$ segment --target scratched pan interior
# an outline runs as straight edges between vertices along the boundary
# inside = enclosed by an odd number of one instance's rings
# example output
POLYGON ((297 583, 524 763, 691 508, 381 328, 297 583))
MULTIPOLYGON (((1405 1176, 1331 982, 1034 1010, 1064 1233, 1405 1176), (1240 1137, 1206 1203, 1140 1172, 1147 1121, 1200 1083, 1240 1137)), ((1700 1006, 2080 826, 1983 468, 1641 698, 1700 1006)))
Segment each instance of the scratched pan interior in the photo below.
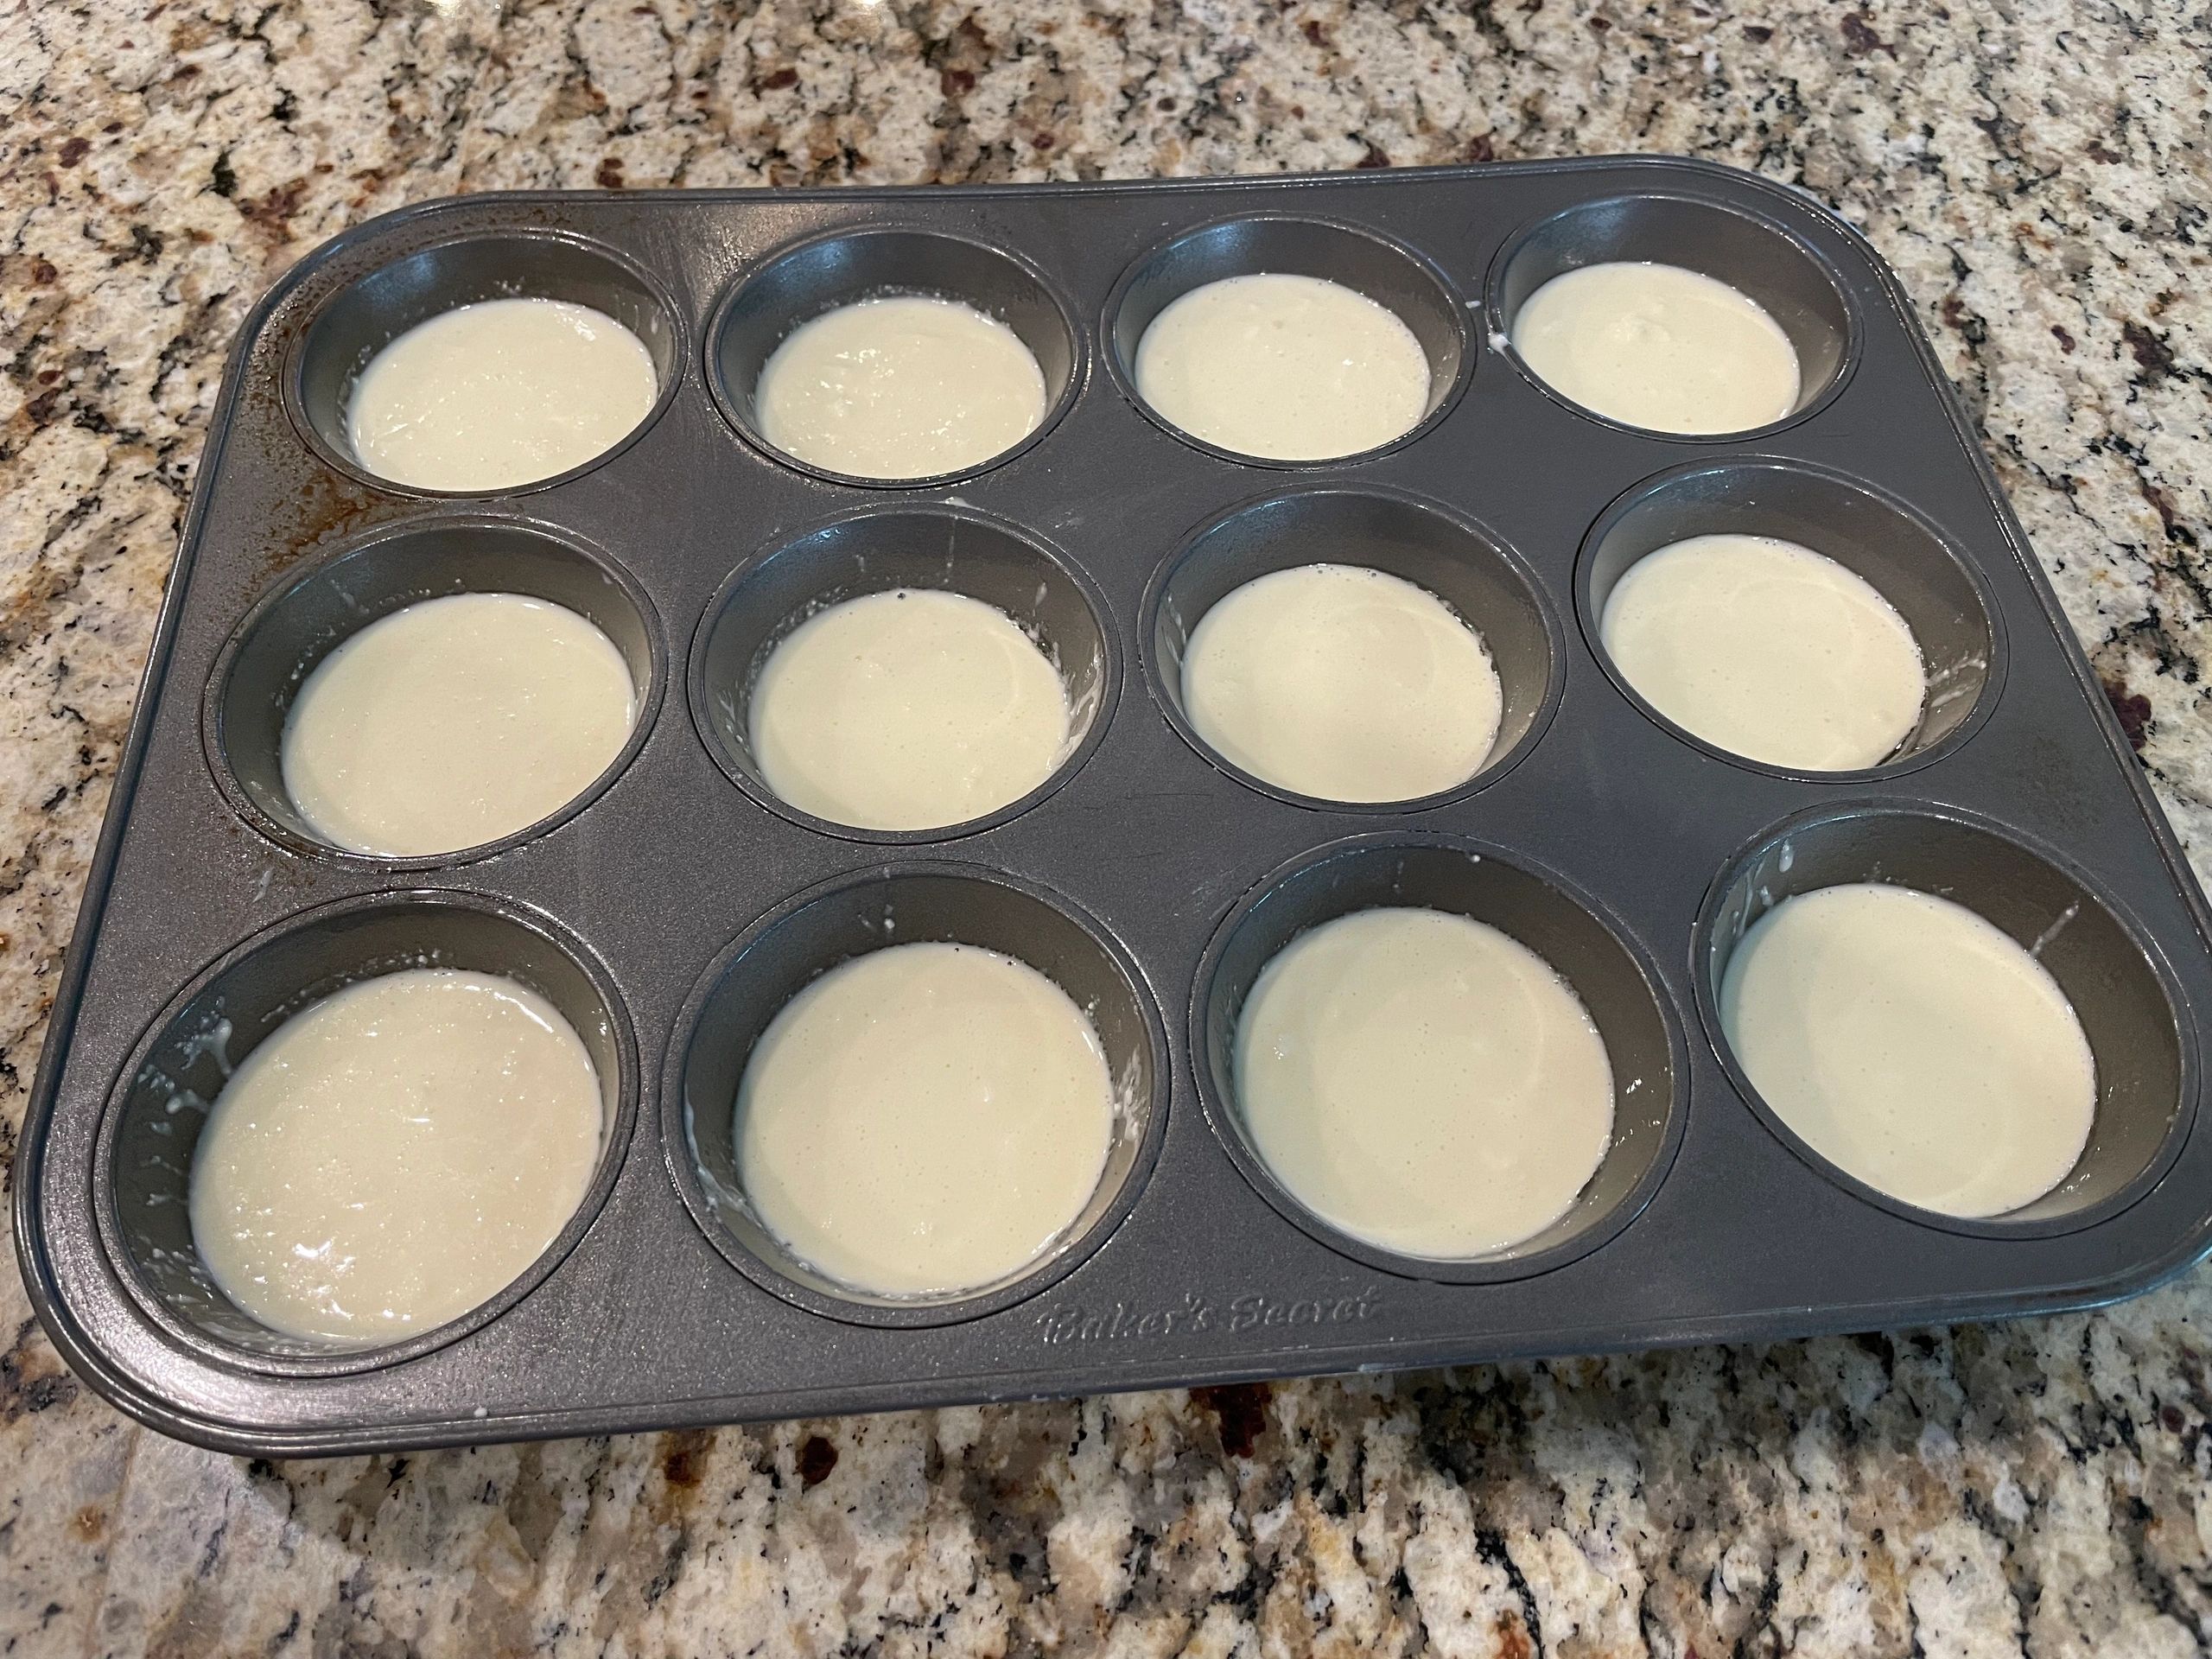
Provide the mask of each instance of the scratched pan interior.
MULTIPOLYGON (((182 1437, 246 1452, 305 1453, 593 1432, 1882 1326, 2086 1304, 2141 1288, 2202 1255, 2212 1222, 2212 1136, 2195 1135, 2197 1020, 2212 1003, 2203 904, 1891 278, 1856 235, 1790 191, 1709 165, 1644 158, 1313 178, 983 189, 487 197, 429 205, 351 231, 302 263, 252 314, 223 393, 16 1165, 17 1240, 35 1306, 75 1370, 135 1415, 182 1437), (538 922, 635 1046, 602 1200, 543 1274, 486 1318, 363 1363, 272 1356, 178 1323, 99 1207, 101 1128, 161 1011, 242 944, 314 907, 426 889, 538 922), (1094 1231, 1038 1281, 906 1321, 737 1267, 746 1235, 698 1217, 677 1089, 716 963, 779 963, 733 946, 802 893, 833 892, 893 861, 969 867, 1065 913, 1046 930, 1128 995, 1116 1039, 1152 1052, 1155 1112, 1094 1231), (1344 1249, 1249 1176, 1198 1087, 1212 1020, 1202 960, 1241 963, 1277 877, 1325 914, 1324 849, 1427 838, 1482 848, 1568 893, 1445 881, 1478 909, 1492 892, 1580 940, 1643 1004, 1638 1046, 1669 1104, 1576 1241, 1457 1278, 1344 1249), (533 527, 614 573, 669 682, 641 744, 583 809, 468 856, 385 867, 282 832, 219 777, 209 680, 256 604, 397 522, 464 531, 487 518, 533 527), (2116 1034, 2159 1057, 2130 1074, 2131 1116, 2068 1199, 2016 1225, 1944 1227, 1821 1170, 1738 1090, 1707 1027, 1710 980, 1796 825, 1820 871, 1975 885, 2020 870, 2002 925, 2039 930, 2086 895, 2097 925, 2053 956, 2116 1034), (1089 753, 1024 810, 893 849, 771 809, 736 780, 684 687, 732 574, 833 524, 886 509, 989 520, 1065 573, 1067 626, 1101 635, 1089 753), (1202 549, 1268 567, 1253 529, 1419 519, 1402 556, 1479 543, 1485 592, 1516 604, 1516 739, 1473 786, 1404 810, 1331 808, 1257 788, 1206 755, 1166 707, 1156 583, 1210 525, 1242 527, 1202 549), (1892 767, 1815 779, 1738 764, 1699 746, 1633 701, 1592 649, 1586 616, 1638 535, 1680 532, 1709 505, 1737 527, 1788 526, 1837 492, 1911 522, 1931 561, 1901 574, 1869 543, 1857 567, 1904 583, 1974 694, 1892 767), (296 410, 282 378, 319 306, 363 277, 390 315, 498 291, 501 253, 452 244, 499 238, 550 288, 618 308, 673 376, 645 429, 601 463, 514 495, 436 499, 374 485, 307 435, 346 365, 318 364, 296 410), (1001 464, 920 487, 866 486, 788 466, 738 429, 745 396, 710 378, 759 347, 763 303, 804 309, 804 272, 867 271, 912 243, 941 282, 983 281, 1050 353, 1059 401, 1047 430, 1001 464), (1409 308, 1446 385, 1412 440, 1336 464, 1241 462, 1179 438, 1137 406, 1116 359, 1135 326, 1109 306, 1310 251, 1317 273, 1375 281, 1409 308), (1669 440, 1583 416, 1525 376, 1497 333, 1543 275, 1591 257, 1707 258, 1776 307, 1815 370, 1805 406, 1777 427, 1733 440, 1669 440), (1401 504, 1251 512, 1243 506, 1317 489, 1401 504), (733 287, 794 247, 812 250, 741 305, 733 287), (840 252, 823 238, 887 227, 922 234, 840 252)), ((324 336, 354 359, 375 342, 354 320, 324 336)), ((1193 564, 1175 595, 1226 577, 1193 564)))

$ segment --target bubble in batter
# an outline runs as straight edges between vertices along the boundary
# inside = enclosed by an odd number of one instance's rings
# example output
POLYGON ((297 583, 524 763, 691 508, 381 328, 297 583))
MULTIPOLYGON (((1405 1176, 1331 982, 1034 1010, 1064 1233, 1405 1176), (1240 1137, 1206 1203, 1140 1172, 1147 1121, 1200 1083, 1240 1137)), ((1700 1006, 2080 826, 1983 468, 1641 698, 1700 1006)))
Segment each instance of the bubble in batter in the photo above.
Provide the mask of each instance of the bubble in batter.
POLYGON ((1418 425, 1428 410, 1429 361, 1416 336, 1394 312, 1355 289, 1314 276, 1259 273, 1223 279, 1187 292, 1164 308, 1147 328, 1137 350, 1134 375, 1140 393, 1156 412, 1185 433, 1235 453, 1279 460, 1315 460, 1356 454, 1388 442, 1418 425))
POLYGON ((531 1266, 568 1223, 591 1182, 603 1124, 601 1086, 588 1052, 574 1030, 545 999, 509 979, 474 971, 415 968, 350 984, 286 1020, 251 1052, 214 1101, 193 1160, 189 1203, 194 1240, 217 1287, 253 1318, 284 1334, 364 1344, 398 1340, 455 1319, 497 1294, 531 1266))
POLYGON ((1679 726, 1731 753, 1774 765, 1812 770, 1846 770, 1876 766, 1894 753, 1918 725, 1926 689, 1923 660, 1908 626, 1872 586, 1844 566, 1796 543, 1756 536, 1719 534, 1691 537, 1649 553, 1626 570, 1607 598, 1600 636, 1619 671, 1651 705, 1679 726))
POLYGON ((650 412, 658 390, 652 356, 636 335, 613 319, 582 304, 541 298, 506 298, 467 304, 418 324, 378 352, 359 377, 348 404, 347 431, 353 454, 372 473, 400 484, 434 490, 478 492, 517 486, 556 476, 601 455, 628 435, 650 412))
POLYGON ((1021 798, 1046 780, 1066 754, 1071 714, 1065 684, 1042 648, 1003 612, 965 594, 934 589, 896 589, 843 601, 811 616, 778 645, 760 671, 751 694, 748 721, 751 747, 766 783, 782 800, 820 817, 854 827, 896 830, 940 828, 967 822, 1021 798))
POLYGON ((1887 884, 1855 882, 1791 897, 1769 912, 1745 935, 1731 958, 1719 997, 1722 1027, 1746 1076, 1769 1106, 1816 1152, 1872 1187, 1920 1207, 1961 1217, 1996 1216, 2031 1203, 2067 1178, 2088 1141, 2098 1096, 2093 1054, 2077 1017, 2055 979, 2017 942, 1972 910, 1938 896, 1887 884))
POLYGON ((1414 799, 1453 787, 1476 774, 1489 757, 1501 722, 1503 693, 1487 651, 1472 628, 1433 593, 1395 575, 1361 567, 1324 563, 1269 573, 1236 588, 1207 611, 1191 636, 1182 670, 1185 709, 1195 731, 1229 762, 1279 787, 1324 799, 1365 803, 1414 799))
POLYGON ((950 1292, 992 1284, 1039 1257, 1077 1220, 1098 1186, 1113 1132, 1114 1094, 1103 1052, 1092 1023, 1052 980, 1014 958, 969 945, 927 942, 874 950, 830 970, 802 990, 777 1014, 752 1052, 738 1093, 734 1125, 741 1185, 763 1223, 799 1257, 843 1284, 882 1295, 950 1292))
POLYGON ((519 831, 561 808, 594 781, 624 748, 636 717, 635 692, 625 658, 601 630, 578 614, 545 601, 512 594, 458 594, 405 607, 363 628, 326 657, 300 687, 287 717, 280 751, 286 792, 308 823, 337 847, 385 856, 423 856, 477 846, 519 831))
POLYGON ((1039 427, 1046 411, 1046 381, 1034 355, 1011 327, 966 304, 939 297, 909 294, 865 300, 835 309, 799 327, 779 345, 760 372, 755 397, 761 434, 771 444, 803 461, 849 476, 880 479, 919 478, 962 470, 1004 453, 1039 427))
POLYGON ((1422 1258, 1465 1259, 1506 1249, 1539 1233, 1565 1212, 1592 1177, 1610 1142, 1615 1093, 1605 1046, 1579 998, 1543 958, 1497 929, 1464 916, 1418 908, 1378 908, 1343 916, 1299 936, 1267 964, 1245 1003, 1236 1037, 1236 1097, 1255 1151, 1295 1198, 1344 1232, 1383 1248, 1422 1258))
POLYGON ((1512 342, 1529 368, 1565 397, 1598 414, 1643 429, 1683 434, 1723 434, 1760 428, 1789 415, 1796 408, 1802 387, 1798 359, 1789 337, 1761 306, 1730 285, 1694 270, 1666 264, 1622 262, 1597 264, 1568 272, 1544 284, 1521 307, 1512 327, 1512 342))

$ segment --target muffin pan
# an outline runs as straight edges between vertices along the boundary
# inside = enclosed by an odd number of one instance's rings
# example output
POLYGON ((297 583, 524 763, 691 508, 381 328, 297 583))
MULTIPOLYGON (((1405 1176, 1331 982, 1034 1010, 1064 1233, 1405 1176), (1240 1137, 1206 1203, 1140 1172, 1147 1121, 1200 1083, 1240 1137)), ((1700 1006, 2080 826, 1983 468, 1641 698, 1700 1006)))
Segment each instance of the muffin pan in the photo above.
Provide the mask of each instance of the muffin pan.
POLYGON ((358 1451, 1881 1327, 2086 1305, 2138 1290, 2196 1260, 2212 1238, 2212 1136, 2192 1135, 2211 974, 2205 905, 1891 276, 1855 232, 1786 188, 1706 163, 1641 158, 1308 178, 933 190, 490 196, 427 204, 345 233, 299 264, 252 313, 228 372, 15 1165, 18 1250, 35 1308, 77 1374, 144 1422, 203 1444, 269 1456, 358 1451), (511 974, 550 997, 592 1047, 608 1103, 601 1169, 580 1213, 525 1276, 468 1317, 391 1348, 335 1351, 265 1332, 216 1293, 194 1253, 181 1201, 206 1103, 251 1045, 302 1003, 362 974, 426 963, 511 974), (854 952, 923 938, 1001 949, 1050 973, 1092 1014, 1116 1077, 1121 1118, 1104 1183, 1066 1238, 1020 1275, 964 1296, 906 1300, 855 1295, 784 1254, 734 1188, 728 1107, 748 1044, 794 988, 854 952), (1402 1259, 1332 1230, 1282 1192, 1243 1140, 1225 1065, 1240 1001, 1268 956, 1302 928, 1374 903, 1427 904, 1498 925, 1568 978, 1606 1038, 1618 1084, 1615 1145, 1575 1207, 1522 1247, 1464 1264, 1402 1259), (1969 1223, 1903 1206, 1828 1167, 1756 1099, 1719 1038, 1714 992, 1746 925, 1793 892, 1872 878, 1955 896, 2038 952, 2078 1009, 2100 1066, 2097 1125, 2069 1180, 2016 1215, 1969 1223), (579 802, 505 841, 435 859, 378 860, 323 846, 286 804, 273 760, 287 697, 350 631, 410 600, 467 589, 536 593, 589 615, 627 656, 642 696, 631 746, 579 802), (1020 803, 953 830, 885 835, 830 826, 776 802, 747 751, 744 698, 766 650, 812 608, 895 585, 946 586, 1000 604, 1050 647, 1073 693, 1081 735, 1056 775, 1020 803), (1507 695, 1492 760, 1460 789, 1390 807, 1336 806, 1261 786, 1211 757, 1178 709, 1180 650, 1204 607, 1253 575, 1320 558, 1374 563, 1445 594, 1485 633, 1507 695), (1669 727, 1612 676, 1593 623, 1621 570, 1665 541, 1721 529, 1799 538, 1868 577, 1912 625, 1936 677, 1923 728, 1883 766, 1808 776, 1731 759, 1669 727), (607 308, 646 340, 664 381, 652 415, 609 454, 525 490, 454 498, 380 484, 344 453, 343 400, 377 346, 451 304, 520 292, 607 308), (1237 459, 1166 428, 1134 394, 1127 366, 1146 320, 1198 283, 1263 269, 1347 282, 1398 309, 1431 357, 1433 407, 1401 440, 1338 461, 1237 459), (893 288, 940 291, 1001 315, 1036 352, 1054 402, 1039 431, 995 461, 948 478, 871 485, 792 464, 753 430, 751 376, 785 330, 838 303, 893 288), (1758 298, 1798 346, 1806 401, 1777 425, 1719 441, 1643 433, 1575 410, 1524 372, 1507 342, 1514 306, 1561 269, 1624 257, 1691 264, 1758 298))

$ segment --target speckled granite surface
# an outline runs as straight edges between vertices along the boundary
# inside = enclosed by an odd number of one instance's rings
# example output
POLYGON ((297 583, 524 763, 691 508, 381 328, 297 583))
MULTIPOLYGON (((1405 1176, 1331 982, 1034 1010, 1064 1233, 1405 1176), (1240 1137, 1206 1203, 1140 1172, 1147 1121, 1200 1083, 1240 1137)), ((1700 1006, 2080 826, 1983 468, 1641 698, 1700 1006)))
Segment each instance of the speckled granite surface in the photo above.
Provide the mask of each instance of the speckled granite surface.
MULTIPOLYGON (((470 188, 1030 178, 1358 166, 1630 149, 1702 153, 1802 183, 1863 226, 1902 273, 2201 870, 2212 874, 2212 600, 2203 544, 2212 532, 2211 22, 2199 0, 1482 1, 1204 0, 1071 11, 1039 0, 931 4, 299 0, 8 0, 0 18, 0 1129, 10 1146, 229 336, 264 284, 321 237, 400 202, 470 188)), ((12 1654, 1209 1655, 2187 1655, 2212 1643, 2212 1273, 2108 1313, 1994 1328, 1402 1377, 274 1468, 198 1452, 128 1427, 61 1371, 7 1274, 0 1367, 0 1649, 12 1654)))

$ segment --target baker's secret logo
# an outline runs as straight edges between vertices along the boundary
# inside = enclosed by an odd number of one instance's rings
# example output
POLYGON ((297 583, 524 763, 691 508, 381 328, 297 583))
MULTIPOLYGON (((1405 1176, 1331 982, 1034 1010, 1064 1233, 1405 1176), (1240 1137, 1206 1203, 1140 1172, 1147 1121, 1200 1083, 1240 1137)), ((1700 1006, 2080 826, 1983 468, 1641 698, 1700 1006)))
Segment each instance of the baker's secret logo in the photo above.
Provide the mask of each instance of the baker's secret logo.
POLYGON ((1317 1298, 1285 1297, 1251 1293, 1218 1302, 1186 1291, 1178 1306, 1147 1307, 1118 1301, 1104 1306, 1060 1304, 1038 1313, 1037 1321, 1046 1344, 1099 1344, 1222 1331, 1236 1335, 1266 1329, 1312 1328, 1362 1324, 1379 1316, 1384 1302, 1380 1289, 1370 1286, 1354 1295, 1317 1298))

